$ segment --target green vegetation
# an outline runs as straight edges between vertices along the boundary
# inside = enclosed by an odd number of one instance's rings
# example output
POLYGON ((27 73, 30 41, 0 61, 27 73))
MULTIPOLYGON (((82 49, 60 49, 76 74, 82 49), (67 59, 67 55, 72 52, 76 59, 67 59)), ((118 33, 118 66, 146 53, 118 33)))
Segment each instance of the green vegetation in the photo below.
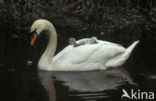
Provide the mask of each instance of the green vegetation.
MULTIPOLYGON (((105 34, 107 36, 112 36, 116 34, 120 36, 121 38, 134 40, 140 37, 142 33, 148 33, 148 36, 153 36, 155 32, 156 22, 156 1, 154 0, 1 0, 0 3, 0 28, 6 29, 7 27, 7 33, 11 34, 15 34, 18 36, 22 36, 23 38, 22 32, 28 32, 31 24, 35 20, 40 18, 44 18, 49 20, 53 22, 53 24, 58 28, 56 29, 61 29, 65 30, 64 28, 71 30, 75 30, 72 32, 76 32, 80 33, 83 31, 87 31, 87 30, 100 32, 98 33, 99 35, 101 31, 101 35, 105 34)), ((72 33, 67 33, 70 34, 74 34, 72 33)))

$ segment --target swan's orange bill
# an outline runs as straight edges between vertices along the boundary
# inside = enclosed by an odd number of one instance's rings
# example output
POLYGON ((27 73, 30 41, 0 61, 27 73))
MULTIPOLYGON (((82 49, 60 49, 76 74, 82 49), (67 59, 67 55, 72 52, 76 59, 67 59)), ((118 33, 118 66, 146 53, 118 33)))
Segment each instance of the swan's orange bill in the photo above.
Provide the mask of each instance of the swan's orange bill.
POLYGON ((38 34, 34 33, 31 39, 31 44, 30 42, 31 46, 33 46, 37 37, 37 35, 38 34))

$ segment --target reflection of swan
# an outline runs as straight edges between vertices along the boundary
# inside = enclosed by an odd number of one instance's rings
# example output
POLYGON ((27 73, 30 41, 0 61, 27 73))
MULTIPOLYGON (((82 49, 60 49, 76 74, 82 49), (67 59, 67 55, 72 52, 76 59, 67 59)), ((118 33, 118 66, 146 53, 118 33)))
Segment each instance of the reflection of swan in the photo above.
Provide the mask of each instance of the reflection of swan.
MULTIPOLYGON (((139 41, 136 41, 126 49, 123 47, 119 45, 109 42, 98 40, 96 41, 99 43, 95 44, 90 44, 82 45, 78 47, 74 47, 71 45, 68 46, 63 50, 59 53, 53 58, 56 49, 57 41, 57 34, 54 27, 49 21, 40 19, 34 22, 31 28, 31 32, 34 32, 33 36, 31 41, 31 45, 33 45, 35 41, 35 40, 40 33, 46 30, 49 36, 49 43, 46 50, 45 51, 41 57, 38 64, 39 69, 46 70, 68 71, 81 71, 90 70, 105 69, 108 67, 117 67, 123 64, 128 58, 130 54, 136 45, 139 41)), ((83 40, 76 41, 78 42, 86 39, 81 39, 83 40)))
MULTIPOLYGON (((85 101, 90 101, 88 100, 87 99, 96 99, 107 98, 111 96, 113 96, 106 92, 109 91, 115 91, 120 87, 127 84, 127 83, 132 84, 134 84, 128 73, 125 69, 121 68, 115 68, 117 69, 113 69, 104 71, 96 71, 78 72, 53 72, 39 71, 39 75, 41 83, 47 92, 50 100, 48 101, 55 101, 56 99, 56 92, 62 90, 62 95, 68 92, 68 97, 72 97, 76 96, 83 99, 86 99, 85 101), (61 86, 57 87, 57 88, 55 92, 54 83, 55 82, 57 82, 59 81, 66 89, 67 87, 70 89, 63 90, 61 86), (55 78, 54 80, 53 82, 53 78, 55 78)), ((62 97, 62 96, 58 94, 57 97, 62 97)), ((56 84, 58 83, 55 83, 56 84)))
POLYGON ((42 85, 46 91, 48 95, 49 99, 49 101, 56 101, 56 93, 53 80, 52 75, 52 73, 51 72, 39 71, 39 79, 40 77, 39 81, 40 80, 42 85))
POLYGON ((117 87, 123 84, 129 82, 127 83, 134 84, 132 80, 129 75, 129 74, 125 69, 121 68, 115 68, 117 69, 113 69, 104 71, 96 71, 80 72, 53 72, 53 73, 56 78, 56 80, 59 80, 64 81, 64 86, 68 86, 71 91, 76 90, 76 91, 87 92, 87 91, 92 92, 108 90, 112 90, 117 89, 117 87))

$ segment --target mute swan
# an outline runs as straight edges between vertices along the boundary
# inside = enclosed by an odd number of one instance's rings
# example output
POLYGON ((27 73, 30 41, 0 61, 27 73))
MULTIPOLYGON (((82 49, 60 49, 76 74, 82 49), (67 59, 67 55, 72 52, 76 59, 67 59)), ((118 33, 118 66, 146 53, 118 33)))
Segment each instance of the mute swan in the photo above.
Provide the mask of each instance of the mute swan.
MULTIPOLYGON (((136 41, 126 49, 120 45, 105 41, 97 40, 98 43, 96 44, 90 44, 82 45, 78 47, 74 47, 71 45, 69 45, 66 47, 54 57, 55 49, 56 51, 57 41, 57 34, 55 29, 53 25, 48 21, 43 19, 39 19, 32 24, 30 32, 33 33, 33 36, 31 40, 31 45, 33 45, 37 37, 38 36, 39 36, 41 32, 46 31, 48 31, 47 32, 49 36, 49 42, 47 48, 44 52, 39 60, 38 64, 38 68, 42 70, 53 71, 80 71, 99 70, 104 70, 110 67, 116 67, 120 66, 125 63, 132 51, 139 41, 136 41)), ((78 43, 81 41, 86 40, 88 39, 82 39, 77 41, 78 43)))
POLYGON ((75 47, 82 45, 89 44, 96 44, 97 42, 97 38, 95 37, 91 37, 93 38, 88 38, 88 41, 87 39, 83 41, 83 40, 78 43, 76 42, 75 38, 69 38, 69 44, 73 45, 75 47))

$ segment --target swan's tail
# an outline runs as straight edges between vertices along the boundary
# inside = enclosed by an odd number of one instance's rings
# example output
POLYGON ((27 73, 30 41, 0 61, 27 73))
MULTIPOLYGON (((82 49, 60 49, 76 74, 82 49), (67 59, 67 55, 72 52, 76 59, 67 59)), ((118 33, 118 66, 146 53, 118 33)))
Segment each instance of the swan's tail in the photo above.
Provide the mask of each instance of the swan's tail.
POLYGON ((116 67, 123 65, 129 57, 131 53, 135 47, 139 42, 139 40, 138 40, 134 42, 126 49, 126 51, 121 55, 119 55, 114 58, 111 60, 106 64, 107 66, 116 67))
POLYGON ((127 58, 126 59, 126 61, 135 47, 139 42, 139 40, 138 40, 134 42, 126 49, 126 51, 123 55, 123 57, 127 58))

